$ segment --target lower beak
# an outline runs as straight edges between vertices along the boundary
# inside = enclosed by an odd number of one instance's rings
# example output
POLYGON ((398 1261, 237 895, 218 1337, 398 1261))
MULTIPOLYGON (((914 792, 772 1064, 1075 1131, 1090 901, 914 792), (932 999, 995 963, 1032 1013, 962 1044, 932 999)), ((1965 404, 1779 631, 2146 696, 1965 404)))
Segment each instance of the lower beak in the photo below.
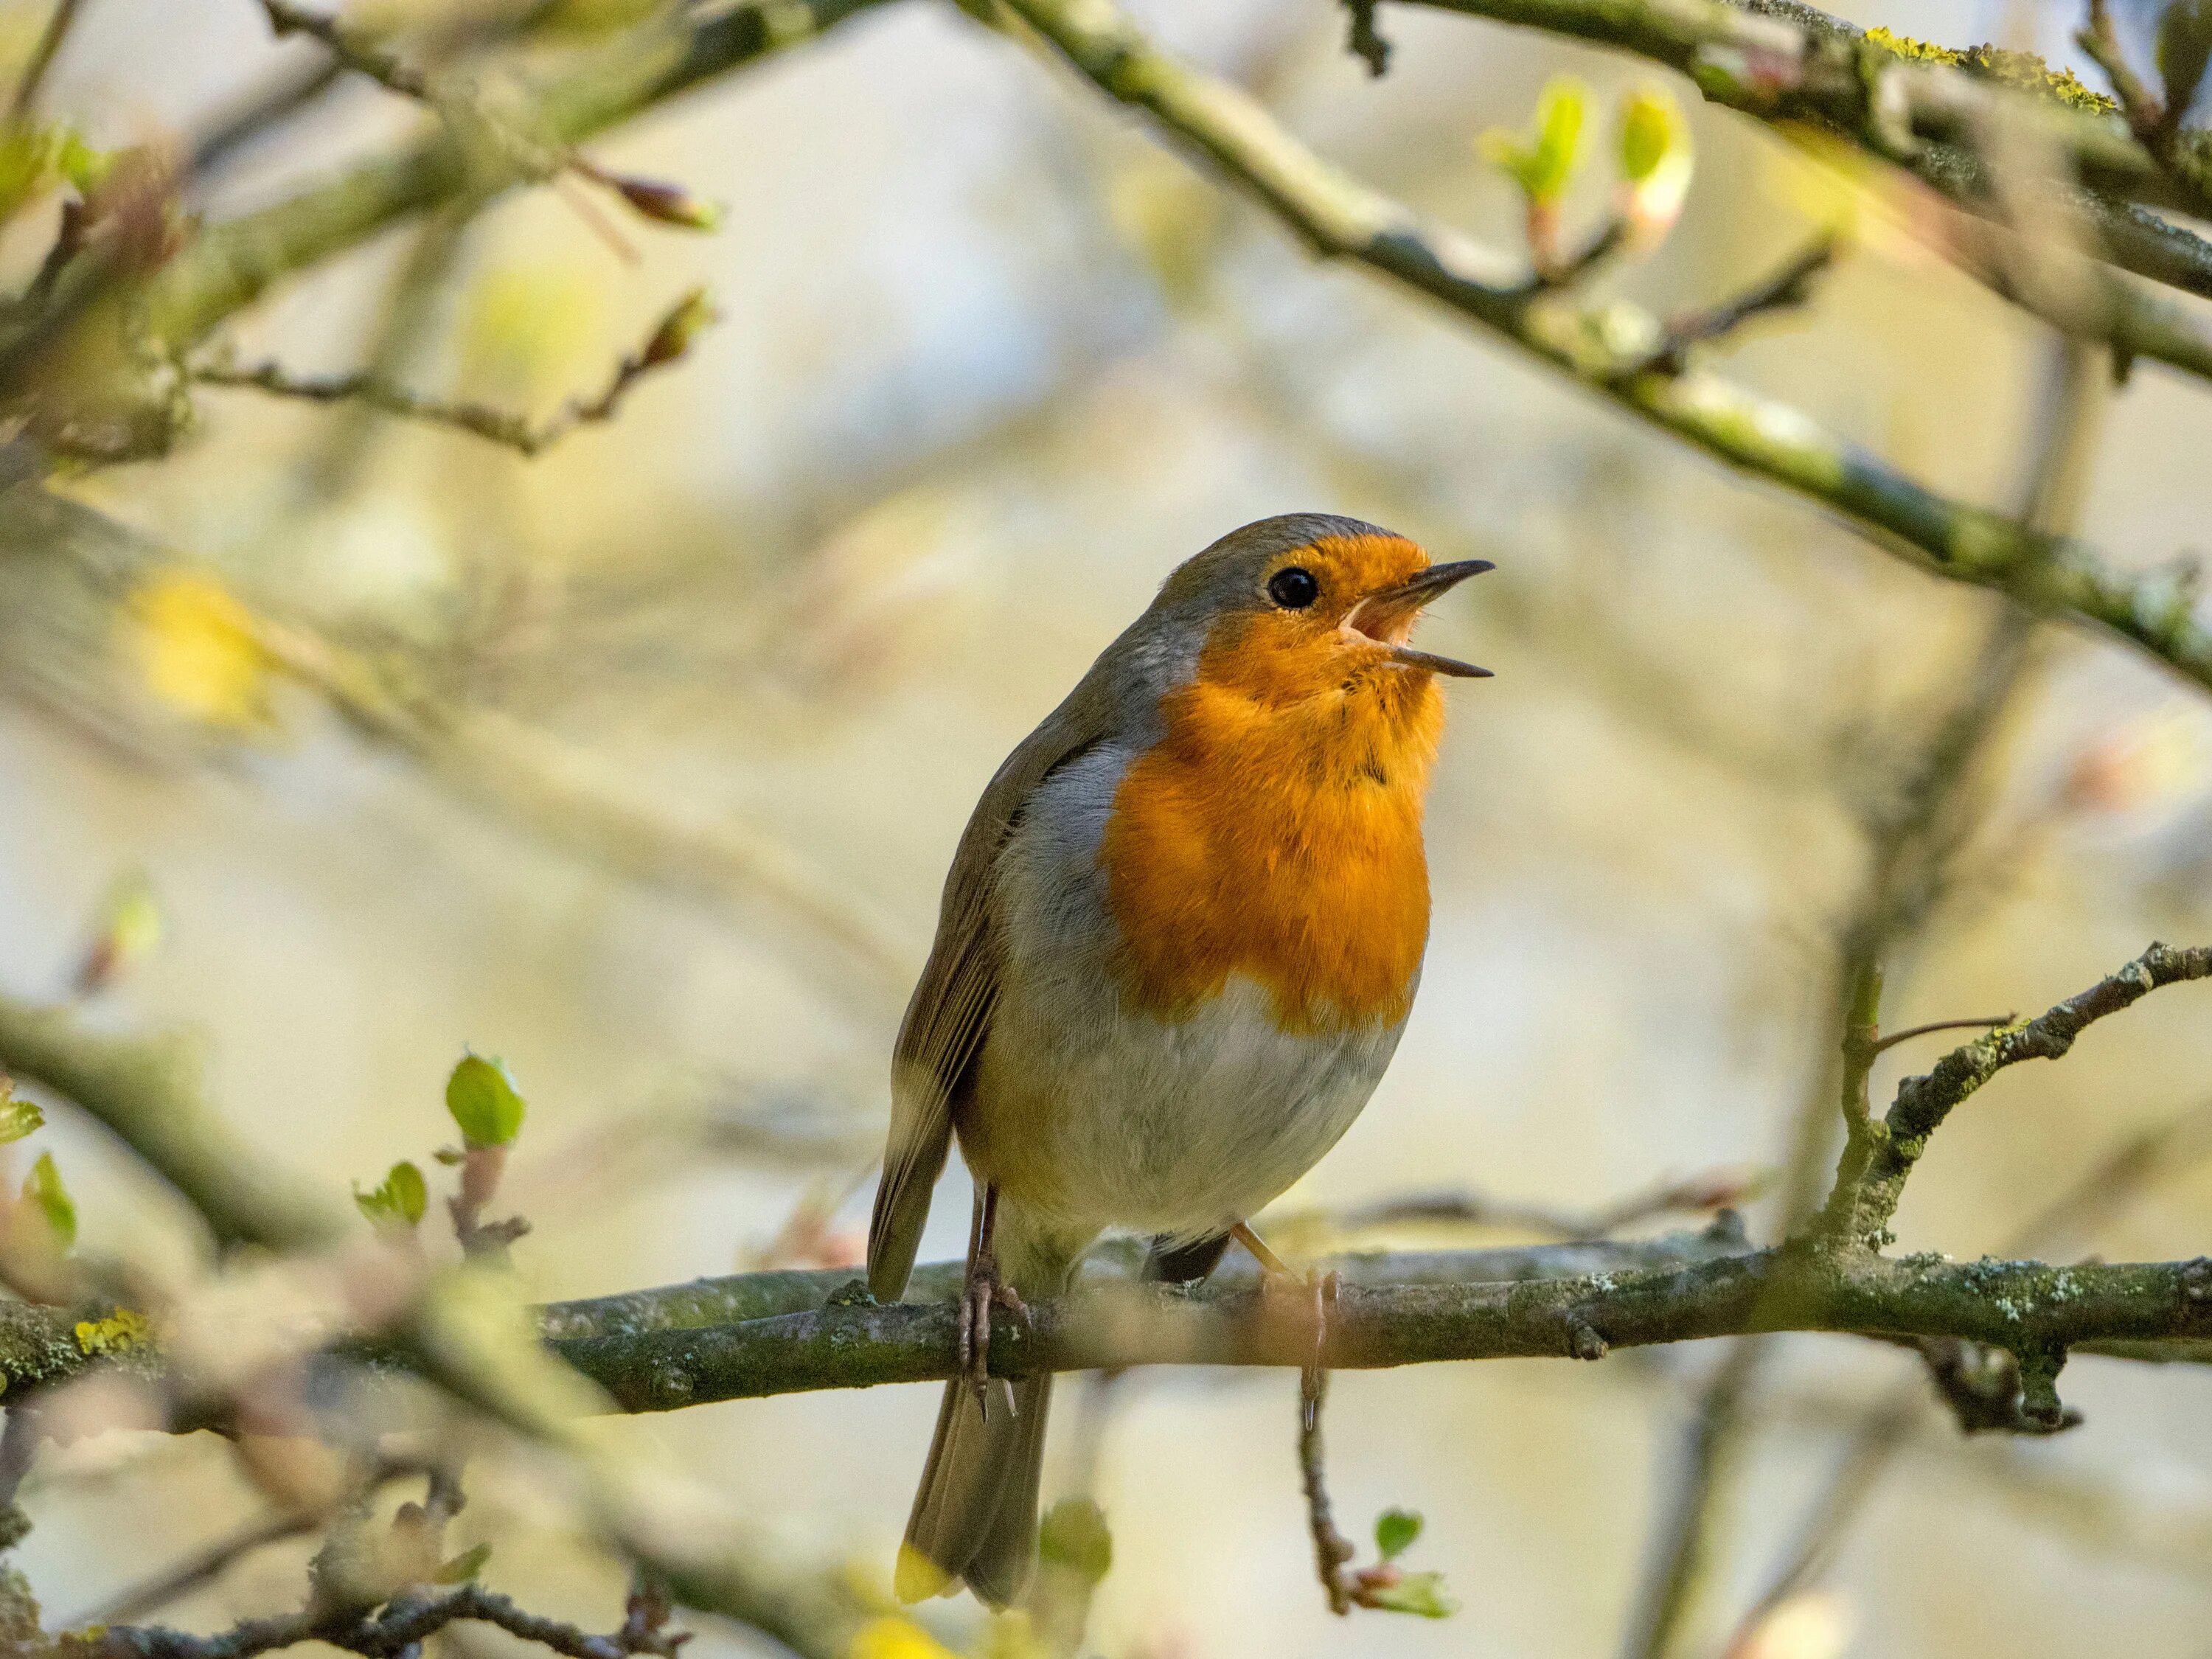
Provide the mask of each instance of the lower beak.
POLYGON ((1490 678, 1492 671, 1445 657, 1414 649, 1405 642, 1416 617, 1425 606, 1465 580, 1495 568, 1491 561, 1477 559, 1432 565, 1403 583, 1368 595, 1357 605, 1345 620, 1344 629, 1383 647, 1395 663, 1458 678, 1490 678))

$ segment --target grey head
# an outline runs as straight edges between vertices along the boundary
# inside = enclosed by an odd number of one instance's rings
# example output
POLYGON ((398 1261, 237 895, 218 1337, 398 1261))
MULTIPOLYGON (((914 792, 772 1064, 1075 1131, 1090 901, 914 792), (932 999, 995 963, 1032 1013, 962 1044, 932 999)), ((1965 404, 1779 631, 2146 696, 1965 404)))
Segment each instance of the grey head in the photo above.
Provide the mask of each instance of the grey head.
POLYGON ((1162 696, 1192 678, 1207 641, 1226 619, 1300 607, 1331 633, 1341 626, 1364 651, 1376 646, 1401 665, 1458 677, 1483 677, 1487 671, 1411 649, 1403 641, 1419 608, 1463 579, 1492 568, 1486 560, 1434 565, 1411 539, 1364 520, 1333 514, 1299 512, 1262 520, 1235 530, 1180 565, 1168 576, 1151 605, 1103 653, 1079 691, 1108 698, 1123 717, 1143 727, 1162 696))

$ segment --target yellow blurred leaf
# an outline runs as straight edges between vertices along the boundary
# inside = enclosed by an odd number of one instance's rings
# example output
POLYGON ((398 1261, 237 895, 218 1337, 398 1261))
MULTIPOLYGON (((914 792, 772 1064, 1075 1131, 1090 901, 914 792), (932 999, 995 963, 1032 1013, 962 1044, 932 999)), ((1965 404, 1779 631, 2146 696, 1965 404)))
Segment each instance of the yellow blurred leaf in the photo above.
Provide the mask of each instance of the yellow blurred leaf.
POLYGON ((573 379, 585 364, 602 353, 608 325, 603 284, 580 263, 496 265, 472 286, 463 333, 463 363, 467 380, 484 395, 526 396, 573 379))
POLYGON ((911 1620, 885 1616, 869 1622, 855 1634, 848 1650, 848 1659, 957 1659, 956 1656, 911 1620))
POLYGON ((2076 757, 2061 787, 2061 801, 2068 808, 2118 814, 2169 808, 2203 791, 2212 781, 2212 739, 2197 710, 2170 704, 2138 717, 2109 732, 2076 757))
POLYGON ((1855 1622, 1849 1604, 1833 1591, 1817 1590, 1801 1593, 1778 1604, 1731 1650, 1728 1659, 1839 1659, 1850 1643, 1855 1622))
POLYGON ((268 686, 270 659, 259 643, 254 615, 216 581, 201 575, 181 573, 156 575, 137 592, 132 608, 137 656, 146 684, 155 696, 183 713, 211 725, 244 728, 269 720, 268 686))

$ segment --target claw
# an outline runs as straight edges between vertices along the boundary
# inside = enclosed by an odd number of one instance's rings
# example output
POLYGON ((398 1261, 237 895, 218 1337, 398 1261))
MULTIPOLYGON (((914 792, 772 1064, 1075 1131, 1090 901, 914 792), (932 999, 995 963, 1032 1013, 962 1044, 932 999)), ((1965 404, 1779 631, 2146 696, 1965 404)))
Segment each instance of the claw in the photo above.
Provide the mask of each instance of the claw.
POLYGON ((1002 1288, 998 1282, 995 1260, 988 1255, 980 1255, 970 1261, 962 1297, 959 1356, 963 1379, 975 1399, 980 1412, 988 1416, 988 1366, 992 1306, 1002 1288))
POLYGON ((991 1315, 994 1303, 1006 1306, 1026 1320, 1026 1310, 1015 1291, 1000 1281, 994 1243, 998 1194, 995 1185, 985 1185, 978 1192, 961 1303, 958 1353, 961 1377, 976 1401, 979 1411, 987 1417, 991 1315))
POLYGON ((1304 1369, 1306 1382, 1308 1427, 1317 1406, 1319 1380, 1327 1345, 1329 1324, 1342 1280, 1337 1271, 1298 1273, 1293 1270, 1246 1224, 1239 1223, 1231 1231, 1260 1264, 1262 1273, 1262 1298, 1275 1299, 1299 1295, 1310 1300, 1313 1348, 1304 1369))

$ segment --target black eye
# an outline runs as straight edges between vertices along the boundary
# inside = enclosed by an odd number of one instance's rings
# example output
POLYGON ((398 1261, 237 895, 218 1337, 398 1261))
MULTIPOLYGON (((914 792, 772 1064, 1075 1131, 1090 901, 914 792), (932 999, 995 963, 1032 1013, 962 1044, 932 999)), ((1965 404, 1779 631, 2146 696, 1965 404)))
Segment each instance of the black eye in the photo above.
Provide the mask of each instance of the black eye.
POLYGON ((1294 610, 1306 608, 1314 604, 1318 596, 1320 584, 1311 572, 1301 567, 1291 566, 1278 571, 1270 579, 1267 586, 1267 592, 1272 600, 1283 608, 1294 610))

